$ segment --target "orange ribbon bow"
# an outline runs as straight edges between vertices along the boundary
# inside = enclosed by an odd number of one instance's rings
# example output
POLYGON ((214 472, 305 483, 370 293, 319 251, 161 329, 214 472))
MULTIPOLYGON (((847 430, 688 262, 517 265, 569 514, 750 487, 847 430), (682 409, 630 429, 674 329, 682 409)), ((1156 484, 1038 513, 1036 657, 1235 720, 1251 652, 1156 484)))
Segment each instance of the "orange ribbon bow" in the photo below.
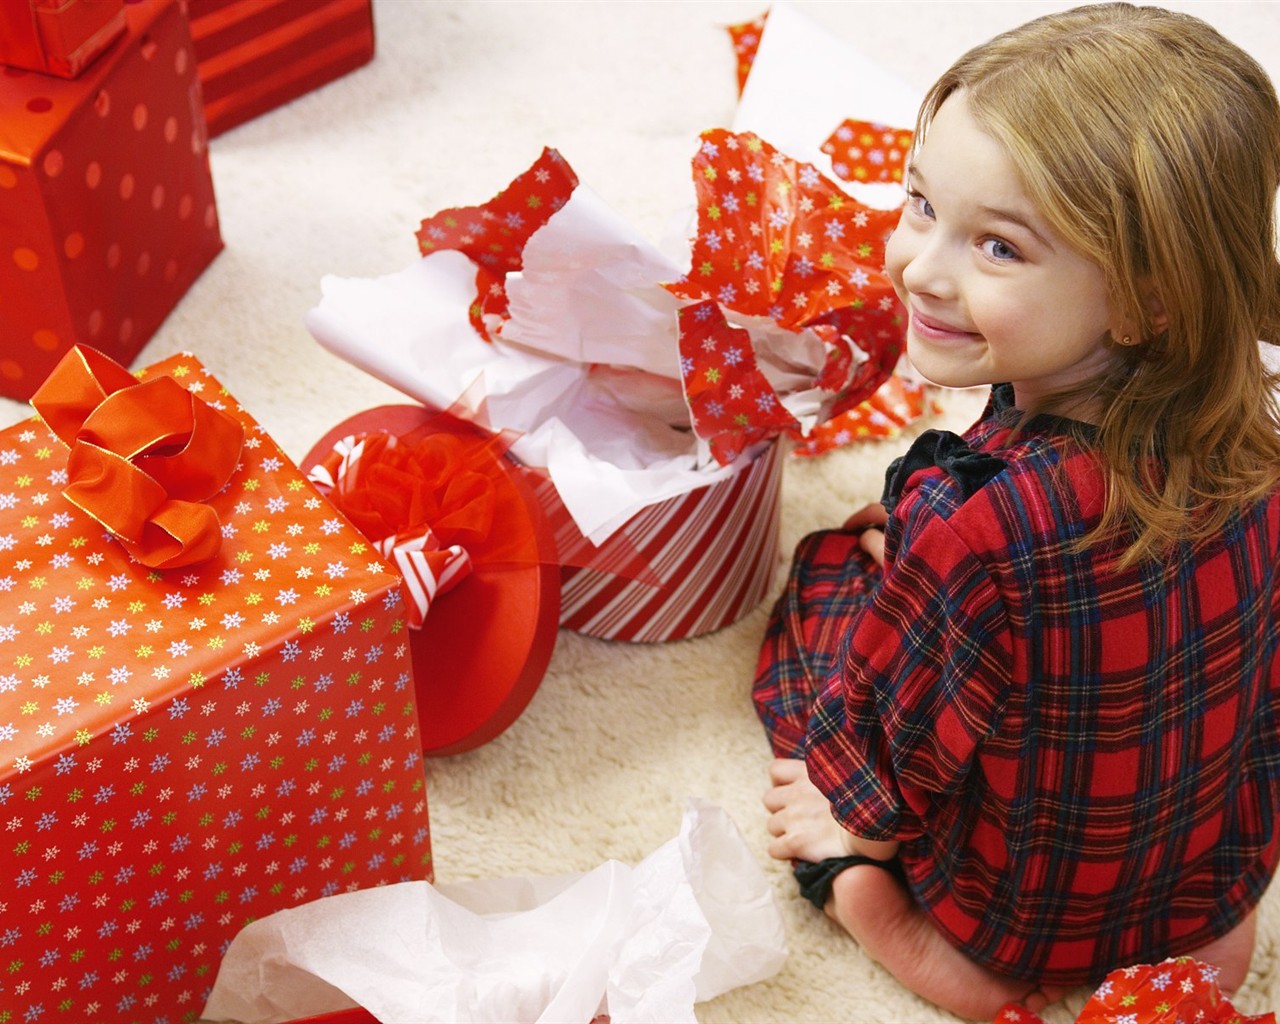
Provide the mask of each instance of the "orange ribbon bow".
POLYGON ((204 562, 218 553, 222 538, 218 515, 206 502, 224 487, 237 466, 244 439, 243 425, 193 395, 172 378, 164 375, 140 382, 115 361, 93 349, 79 345, 67 353, 30 401, 50 429, 70 448, 64 497, 114 534, 134 560, 149 568, 168 569, 204 562))

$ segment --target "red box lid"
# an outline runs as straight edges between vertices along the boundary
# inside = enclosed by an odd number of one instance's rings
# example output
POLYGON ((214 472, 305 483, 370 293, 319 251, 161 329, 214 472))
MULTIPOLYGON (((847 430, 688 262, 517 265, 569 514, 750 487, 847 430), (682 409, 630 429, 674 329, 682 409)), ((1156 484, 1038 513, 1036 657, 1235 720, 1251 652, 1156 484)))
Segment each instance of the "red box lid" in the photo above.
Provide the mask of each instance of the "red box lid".
MULTIPOLYGON (((537 564, 487 566, 478 561, 471 577, 432 603, 421 628, 409 633, 424 753, 428 756, 455 754, 481 746, 510 726, 531 700, 544 675, 556 641, 560 614, 560 570, 554 541, 538 500, 513 462, 505 474, 508 493, 499 498, 504 531, 512 535, 533 534, 538 550, 537 564)), ((306 473, 327 457, 341 438, 383 432, 402 437, 416 431, 447 432, 459 437, 485 440, 477 427, 424 406, 394 405, 367 410, 341 423, 320 440, 299 464, 306 473)))

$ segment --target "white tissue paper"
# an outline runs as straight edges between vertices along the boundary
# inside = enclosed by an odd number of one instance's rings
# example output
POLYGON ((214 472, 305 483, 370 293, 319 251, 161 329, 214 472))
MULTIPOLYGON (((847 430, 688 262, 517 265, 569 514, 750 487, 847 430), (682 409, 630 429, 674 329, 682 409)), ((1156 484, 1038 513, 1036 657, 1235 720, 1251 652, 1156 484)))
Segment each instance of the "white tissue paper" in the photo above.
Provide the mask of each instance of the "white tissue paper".
POLYGON ((615 1024, 696 1022, 693 1004, 774 975, 786 957, 783 925, 767 879, 726 812, 711 803, 691 799, 678 835, 632 868, 613 860, 584 875, 492 880, 455 884, 405 883, 328 897, 263 918, 242 930, 228 949, 202 1018, 265 1024, 361 1006, 384 1024, 451 1022, 588 1022, 602 1012, 615 1024))
POLYGON ((510 315, 491 343, 481 339, 466 318, 475 296, 475 265, 461 252, 444 251, 428 255, 401 271, 376 279, 322 278, 322 300, 304 318, 309 331, 324 347, 415 399, 440 409, 461 401, 481 425, 519 433, 511 452, 527 465, 545 468, 582 535, 599 545, 641 509, 732 476, 746 464, 721 467, 697 443, 682 394, 676 337, 676 300, 661 284, 678 278, 682 271, 609 209, 587 186, 578 184, 568 201, 525 244, 523 273, 507 275, 510 315))

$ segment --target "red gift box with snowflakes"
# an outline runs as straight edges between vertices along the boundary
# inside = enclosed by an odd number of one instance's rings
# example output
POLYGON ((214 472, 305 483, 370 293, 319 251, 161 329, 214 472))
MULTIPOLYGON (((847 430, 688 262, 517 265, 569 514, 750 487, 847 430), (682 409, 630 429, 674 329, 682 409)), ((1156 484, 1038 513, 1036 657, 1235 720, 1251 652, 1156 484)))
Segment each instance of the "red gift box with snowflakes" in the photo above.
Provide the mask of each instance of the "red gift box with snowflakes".
POLYGON ((90 344, 124 363, 130 362, 222 247, 194 54, 186 20, 174 0, 138 0, 124 6, 128 30, 76 78, 70 80, 0 65, 0 350, 0 395, 26 400, 73 344, 90 344))
MULTIPOLYGON (((162 444, 134 462, 159 479, 188 436, 244 436, 240 453, 218 456, 230 468, 226 485, 199 504, 216 525, 215 552, 189 546, 198 561, 153 569, 134 560, 155 553, 107 533, 85 495, 101 484, 77 478, 78 450, 106 446, 107 429, 91 416, 71 450, 52 432, 76 394, 37 406, 45 415, 0 431, 0 958, 0 1021, 196 1021, 226 946, 243 925, 263 915, 326 895, 391 882, 432 878, 424 772, 399 577, 331 507, 195 358, 178 355, 140 373, 143 383, 192 406, 184 425, 161 424, 162 444)), ((164 523, 176 502, 174 484, 151 519, 164 523)), ((110 363, 106 393, 134 379, 110 363)), ((169 407, 148 394, 139 401, 152 411, 169 407)), ((143 428, 125 420, 114 429, 135 434, 143 428)), ((78 390, 97 387, 90 373, 78 390)))

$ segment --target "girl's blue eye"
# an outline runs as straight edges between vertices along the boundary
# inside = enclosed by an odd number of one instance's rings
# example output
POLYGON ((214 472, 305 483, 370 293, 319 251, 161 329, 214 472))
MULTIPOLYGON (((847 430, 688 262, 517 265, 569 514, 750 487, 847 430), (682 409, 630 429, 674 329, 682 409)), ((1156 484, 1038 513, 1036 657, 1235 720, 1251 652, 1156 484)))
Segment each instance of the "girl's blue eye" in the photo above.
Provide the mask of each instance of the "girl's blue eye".
POLYGON ((997 238, 992 238, 982 241, 982 249, 988 257, 998 262, 1015 261, 1021 258, 1018 252, 1005 242, 997 238))
POLYGON ((907 193, 910 205, 915 212, 928 219, 934 219, 934 212, 932 207, 928 200, 919 192, 910 188, 907 193))

